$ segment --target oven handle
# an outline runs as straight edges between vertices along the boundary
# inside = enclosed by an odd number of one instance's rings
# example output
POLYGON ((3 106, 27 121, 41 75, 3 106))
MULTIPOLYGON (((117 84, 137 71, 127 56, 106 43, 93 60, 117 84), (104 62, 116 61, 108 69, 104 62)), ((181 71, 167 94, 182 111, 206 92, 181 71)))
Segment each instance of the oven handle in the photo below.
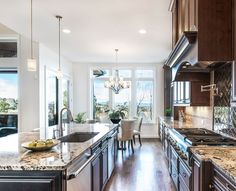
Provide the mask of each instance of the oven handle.
POLYGON ((96 157, 96 153, 94 153, 94 154, 90 156, 88 160, 77 170, 74 172, 73 172, 67 176, 67 180, 70 180, 76 177, 89 163, 96 157))

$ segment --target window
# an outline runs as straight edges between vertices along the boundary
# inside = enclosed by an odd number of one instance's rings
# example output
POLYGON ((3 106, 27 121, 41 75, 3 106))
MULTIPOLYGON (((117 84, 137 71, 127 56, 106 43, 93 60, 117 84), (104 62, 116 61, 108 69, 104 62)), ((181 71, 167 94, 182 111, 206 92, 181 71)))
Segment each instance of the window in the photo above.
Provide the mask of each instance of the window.
POLYGON ((0 137, 5 136, 9 134, 15 133, 17 132, 18 122, 18 78, 17 71, 9 71, 1 70, 0 73, 0 137))
POLYGON ((92 94, 91 96, 93 104, 91 109, 92 109, 93 118, 98 119, 107 118, 109 109, 122 106, 127 112, 127 117, 139 116, 143 118, 143 122, 149 123, 154 121, 154 77, 155 75, 154 70, 150 69, 141 70, 139 69, 119 69, 119 76, 124 78, 123 79, 131 84, 131 88, 121 90, 119 94, 115 94, 109 89, 104 87, 105 80, 109 80, 109 74, 114 74, 116 70, 107 70, 109 69, 102 70, 95 70, 91 70, 91 80, 92 94))
POLYGON ((48 126, 53 126, 58 124, 58 80, 53 72, 48 72, 47 83, 47 95, 48 119, 48 126))
POLYGON ((70 96, 69 94, 70 86, 70 81, 66 79, 62 79, 62 95, 63 107, 71 108, 70 107, 70 98, 69 100, 70 96))
POLYGON ((109 109, 109 90, 103 86, 105 81, 104 79, 95 79, 93 85, 93 118, 96 119, 101 119, 106 118, 108 109, 109 109))
POLYGON ((17 40, 15 39, 0 39, 0 57, 3 58, 8 58, 17 57, 17 40))

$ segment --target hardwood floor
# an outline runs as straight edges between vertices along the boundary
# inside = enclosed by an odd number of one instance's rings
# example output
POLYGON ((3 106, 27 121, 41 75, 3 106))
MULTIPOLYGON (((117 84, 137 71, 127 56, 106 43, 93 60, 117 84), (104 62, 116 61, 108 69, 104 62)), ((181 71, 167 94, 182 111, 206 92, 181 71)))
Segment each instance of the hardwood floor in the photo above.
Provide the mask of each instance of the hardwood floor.
POLYGON ((158 141, 144 141, 141 148, 137 142, 134 148, 134 153, 133 155, 131 149, 123 152, 123 158, 120 150, 118 153, 118 159, 117 166, 114 171, 113 175, 107 184, 105 191, 175 191, 175 188, 170 177, 168 170, 167 163, 165 158, 164 153, 161 147, 161 143, 158 141))

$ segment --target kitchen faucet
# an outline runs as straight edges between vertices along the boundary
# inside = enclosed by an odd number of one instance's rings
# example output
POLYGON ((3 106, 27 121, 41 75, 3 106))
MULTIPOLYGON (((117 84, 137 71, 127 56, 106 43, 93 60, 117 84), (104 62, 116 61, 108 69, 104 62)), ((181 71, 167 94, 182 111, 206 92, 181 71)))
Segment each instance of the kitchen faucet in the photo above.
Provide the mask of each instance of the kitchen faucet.
POLYGON ((62 115, 64 110, 67 110, 67 116, 69 120, 69 122, 73 122, 73 118, 72 113, 70 109, 66 107, 65 107, 61 109, 60 113, 59 124, 59 128, 54 130, 53 131, 53 138, 56 138, 55 133, 57 130, 59 133, 59 137, 62 137, 63 135, 63 124, 62 115))

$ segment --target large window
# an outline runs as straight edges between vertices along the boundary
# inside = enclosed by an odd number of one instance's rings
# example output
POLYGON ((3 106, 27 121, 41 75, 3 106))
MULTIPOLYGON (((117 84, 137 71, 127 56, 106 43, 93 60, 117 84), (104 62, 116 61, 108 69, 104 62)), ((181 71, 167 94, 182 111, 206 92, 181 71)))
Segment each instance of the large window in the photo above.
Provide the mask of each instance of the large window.
POLYGON ((58 124, 58 80, 53 72, 48 72, 47 81, 47 98, 48 116, 48 126, 53 126, 58 124))
POLYGON ((138 116, 143 117, 143 121, 147 123, 155 122, 154 121, 154 81, 155 73, 153 69, 119 69, 119 75, 124 78, 125 81, 129 81, 131 85, 130 89, 125 89, 121 90, 119 94, 115 94, 109 89, 104 87, 105 80, 109 80, 109 74, 114 74, 114 70, 110 70, 106 69, 102 70, 95 70, 91 70, 91 85, 92 89, 91 91, 92 95, 91 96, 93 104, 92 108, 93 118, 100 120, 107 117, 109 109, 119 106, 125 107, 128 111, 128 117, 138 116))
POLYGON ((18 80, 17 71, 12 71, 0 70, 0 137, 5 136, 12 133, 16 133, 17 132, 18 122, 18 80))

